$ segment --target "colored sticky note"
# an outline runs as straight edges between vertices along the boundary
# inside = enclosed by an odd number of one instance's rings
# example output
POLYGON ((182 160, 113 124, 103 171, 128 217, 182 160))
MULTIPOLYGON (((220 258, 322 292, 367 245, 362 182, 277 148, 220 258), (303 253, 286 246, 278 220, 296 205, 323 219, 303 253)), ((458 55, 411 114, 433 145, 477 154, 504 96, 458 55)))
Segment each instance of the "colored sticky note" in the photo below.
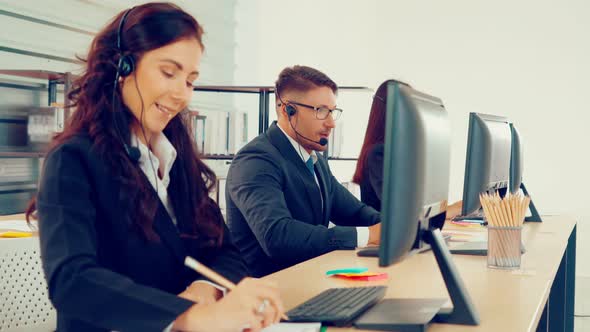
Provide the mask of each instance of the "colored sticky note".
POLYGON ((0 232, 0 237, 3 238, 20 238, 31 237, 33 233, 29 232, 11 231, 7 231, 5 232, 0 232))
POLYGON ((364 281, 370 281, 383 280, 388 278, 388 274, 386 273, 368 273, 359 275, 353 274, 338 274, 333 276, 340 278, 345 278, 349 280, 364 281))
POLYGON ((361 273, 345 273, 335 274, 337 275, 347 277, 358 277, 375 276, 380 274, 382 273, 370 272, 365 272, 361 273))
POLYGON ((352 268, 347 268, 332 270, 326 272, 326 275, 330 276, 331 275, 346 273, 350 273, 355 274, 362 273, 368 271, 368 268, 364 267, 356 267, 352 268))

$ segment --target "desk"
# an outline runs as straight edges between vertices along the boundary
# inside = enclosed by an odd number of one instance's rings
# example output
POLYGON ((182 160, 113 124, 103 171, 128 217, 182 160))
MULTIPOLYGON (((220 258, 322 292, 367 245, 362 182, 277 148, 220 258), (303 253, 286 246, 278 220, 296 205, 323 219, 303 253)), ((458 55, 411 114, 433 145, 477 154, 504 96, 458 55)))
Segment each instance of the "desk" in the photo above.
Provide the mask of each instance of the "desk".
POLYGON ((15 214, 13 215, 0 215, 0 222, 4 221, 5 220, 25 220, 25 214, 15 214))
MULTIPOLYGON (((427 331, 573 331, 576 221, 569 217, 544 217, 544 223, 526 223, 523 232, 523 241, 528 251, 522 256, 522 269, 518 272, 503 270, 488 269, 486 256, 475 256, 453 255, 454 262, 480 316, 482 323, 478 326, 468 326, 441 324, 431 324, 427 331)), ((290 309, 328 288, 368 285, 388 285, 387 298, 416 298, 449 297, 432 252, 414 255, 395 265, 380 269, 376 258, 357 257, 354 251, 335 251, 265 277, 278 281, 286 308, 290 309), (372 271, 380 271, 389 273, 389 281, 357 282, 325 277, 325 271, 351 266, 367 267, 372 271)), ((329 328, 328 331, 361 331, 351 327, 347 328, 329 328)))
MULTIPOLYGON (((0 238, 0 331, 15 332, 45 332, 54 331, 56 326, 56 313, 48 298, 46 284, 41 266, 39 243, 39 239, 34 236, 26 238, 0 238)), ((0 216, 0 229, 4 220, 24 220, 25 216, 22 214, 17 215, 0 216)))

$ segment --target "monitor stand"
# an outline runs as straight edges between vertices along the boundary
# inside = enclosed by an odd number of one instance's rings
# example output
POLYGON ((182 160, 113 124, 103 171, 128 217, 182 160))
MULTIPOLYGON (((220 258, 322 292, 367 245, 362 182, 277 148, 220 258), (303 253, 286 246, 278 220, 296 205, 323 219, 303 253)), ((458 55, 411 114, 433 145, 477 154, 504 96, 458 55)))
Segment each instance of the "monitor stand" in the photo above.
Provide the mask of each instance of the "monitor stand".
MULTIPOLYGON (((449 249, 451 254, 466 255, 483 256, 487 256, 488 246, 488 241, 475 241, 473 242, 466 242, 449 249)), ((526 250, 523 242, 521 240, 521 254, 525 254, 526 250)))
POLYGON ((479 210, 472 214, 468 215, 457 215, 450 220, 455 221, 473 221, 475 222, 473 223, 478 223, 474 221, 478 221, 482 220, 479 223, 483 223, 484 219, 483 216, 483 212, 480 208, 479 210))
POLYGON ((430 321, 434 322, 467 325, 479 325, 479 315, 471 300, 454 264, 450 253, 439 229, 430 229, 422 234, 423 239, 432 249, 447 289, 453 308, 441 308, 446 299, 387 299, 376 305, 360 317, 354 324, 357 328, 368 329, 375 329, 389 331, 425 331, 426 324, 430 321), (409 315, 391 314, 395 312, 407 312, 409 315), (431 317, 425 321, 426 316, 431 317), (417 312, 423 313, 418 316, 417 312), (421 309, 417 311, 413 308, 421 309), (405 309, 412 308, 412 310, 405 309))
POLYGON ((379 248, 378 246, 374 246, 372 247, 368 247, 361 249, 357 251, 357 256, 364 257, 378 257, 379 255, 379 248))
MULTIPOLYGON (((527 216, 524 221, 529 222, 542 222, 542 221, 541 217, 532 200, 532 198, 529 205, 529 208, 531 212, 531 216, 527 216)), ((521 182, 520 188, 521 188, 524 194, 530 197, 530 196, 524 184, 524 183, 521 182)))
MULTIPOLYGON (((379 246, 369 246, 371 247, 366 247, 357 251, 357 256, 362 257, 379 257, 379 246)), ((431 250, 431 246, 427 244, 422 247, 423 248, 418 249, 416 253, 423 253, 431 250)), ((448 243, 452 237, 451 235, 443 235, 443 239, 448 246, 448 243)), ((486 244, 486 250, 487 248, 487 242, 486 244)))
POLYGON ((445 243, 440 230, 436 229, 431 229, 424 232, 423 237, 426 243, 430 244, 437 262, 454 308, 439 312, 434 318, 434 321, 438 322, 468 325, 478 325, 480 320, 478 312, 473 304, 456 268, 451 255, 445 243))

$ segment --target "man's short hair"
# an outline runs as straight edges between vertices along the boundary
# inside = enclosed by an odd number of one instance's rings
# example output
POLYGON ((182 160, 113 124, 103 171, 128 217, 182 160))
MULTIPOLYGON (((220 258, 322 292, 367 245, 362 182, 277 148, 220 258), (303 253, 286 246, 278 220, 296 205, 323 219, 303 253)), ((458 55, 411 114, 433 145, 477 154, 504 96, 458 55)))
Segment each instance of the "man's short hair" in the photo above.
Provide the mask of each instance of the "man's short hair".
POLYGON ((292 67, 287 67, 282 70, 275 84, 276 91, 275 92, 278 98, 282 98, 282 95, 288 91, 305 92, 320 87, 329 87, 336 95, 338 88, 336 83, 325 74, 318 70, 307 66, 296 65, 292 67))

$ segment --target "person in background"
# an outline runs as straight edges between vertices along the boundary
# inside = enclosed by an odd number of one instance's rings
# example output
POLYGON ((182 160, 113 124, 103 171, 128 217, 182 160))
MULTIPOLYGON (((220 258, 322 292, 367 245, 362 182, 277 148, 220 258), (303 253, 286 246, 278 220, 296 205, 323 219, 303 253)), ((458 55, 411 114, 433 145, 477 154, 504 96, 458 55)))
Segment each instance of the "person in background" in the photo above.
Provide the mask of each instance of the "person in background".
MULTIPOLYGON (((410 86, 403 82, 391 79, 384 82, 379 86, 374 96, 370 112, 365 136, 358 159, 356 169, 353 178, 353 182, 360 185, 361 201, 379 211, 381 210, 381 200, 383 177, 383 164, 385 135, 387 94, 386 92, 388 83, 392 82, 410 86)), ((462 202, 460 201, 448 206, 446 219, 449 219, 459 214, 461 209, 462 202)))
POLYGON ((268 131, 258 136, 239 151, 233 161, 227 176, 226 193, 228 224, 236 243, 254 276, 263 276, 331 251, 341 249, 352 249, 370 244, 378 244, 380 235, 379 213, 358 200, 332 176, 327 160, 320 152, 325 150, 329 135, 342 111, 336 104, 337 86, 327 75, 313 68, 302 66, 294 66, 283 69, 276 82, 276 108, 278 120, 271 125, 268 131), (330 222, 336 225, 330 228, 330 222))
POLYGON ((283 309, 277 286, 272 282, 248 278, 245 264, 232 243, 218 206, 209 196, 216 175, 201 161, 182 114, 191 99, 194 81, 198 79, 203 46, 201 25, 190 15, 178 7, 168 3, 148 3, 121 12, 94 37, 85 61, 85 71, 75 82, 70 97, 76 107, 64 131, 55 137, 46 158, 38 191, 27 212, 27 219, 38 218, 41 255, 50 299, 57 311, 57 331, 240 331, 245 328, 255 331, 278 321, 283 309), (239 285, 224 296, 225 290, 182 265, 186 256, 193 257, 239 285))

